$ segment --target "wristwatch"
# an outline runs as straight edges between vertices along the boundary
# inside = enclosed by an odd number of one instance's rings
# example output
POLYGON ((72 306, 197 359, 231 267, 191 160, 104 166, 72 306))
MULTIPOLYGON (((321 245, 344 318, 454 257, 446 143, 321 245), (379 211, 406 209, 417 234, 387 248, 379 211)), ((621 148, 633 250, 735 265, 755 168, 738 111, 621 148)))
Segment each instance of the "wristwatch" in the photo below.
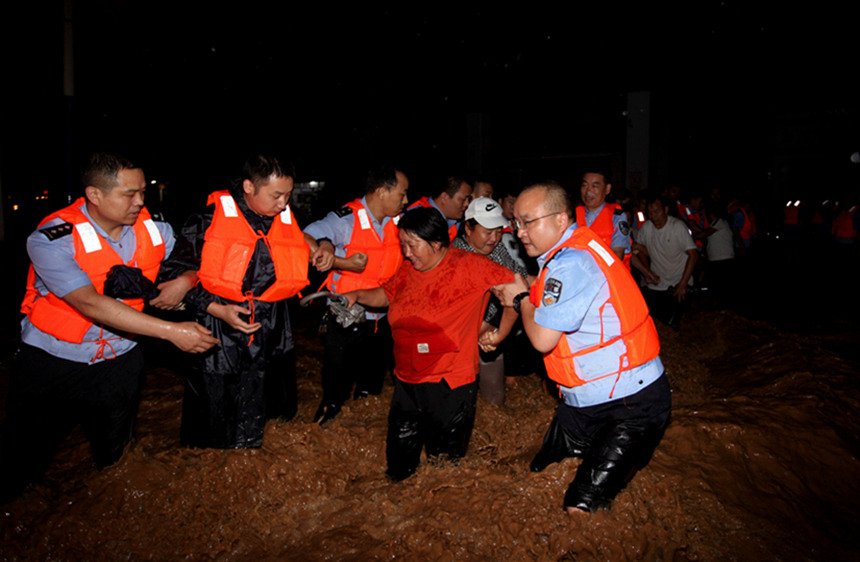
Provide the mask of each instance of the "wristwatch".
POLYGON ((529 291, 525 291, 518 294, 513 298, 512 303, 512 307, 519 315, 521 306, 521 301, 529 296, 529 291))

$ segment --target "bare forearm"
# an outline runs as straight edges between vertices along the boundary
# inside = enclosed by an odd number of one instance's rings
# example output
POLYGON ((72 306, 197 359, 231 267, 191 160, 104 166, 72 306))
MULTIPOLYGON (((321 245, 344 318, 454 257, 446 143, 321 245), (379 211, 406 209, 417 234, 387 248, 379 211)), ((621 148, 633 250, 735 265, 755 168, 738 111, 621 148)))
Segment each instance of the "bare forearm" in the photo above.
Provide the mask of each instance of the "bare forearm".
POLYGON ((89 285, 71 292, 64 297, 65 301, 85 316, 91 319, 96 323, 103 324, 115 330, 119 331, 164 339, 169 339, 168 335, 175 324, 140 312, 113 298, 102 295, 96 292, 93 286, 89 285))
POLYGON ((638 252, 634 252, 631 256, 630 263, 631 267, 634 268, 644 274, 650 273, 650 270, 646 264, 640 256, 638 252))
POLYGON ((498 330, 499 335, 501 340, 505 339, 509 334, 519 315, 516 312, 512 307, 504 307, 498 330))
POLYGON ((698 259, 698 253, 695 249, 687 252, 688 256, 685 266, 684 272, 680 281, 678 285, 686 286, 693 273, 696 264, 698 259))
POLYGON ((357 290, 354 293, 356 297, 356 302, 365 306, 373 308, 383 308, 389 306, 389 300, 384 290, 380 287, 372 289, 357 290))
POLYGON ((559 331, 549 329, 539 325, 535 320, 535 313, 536 309, 528 299, 523 299, 521 303, 521 308, 520 315, 522 319, 524 328, 533 347, 538 351, 542 353, 547 353, 554 349, 562 335, 559 331))

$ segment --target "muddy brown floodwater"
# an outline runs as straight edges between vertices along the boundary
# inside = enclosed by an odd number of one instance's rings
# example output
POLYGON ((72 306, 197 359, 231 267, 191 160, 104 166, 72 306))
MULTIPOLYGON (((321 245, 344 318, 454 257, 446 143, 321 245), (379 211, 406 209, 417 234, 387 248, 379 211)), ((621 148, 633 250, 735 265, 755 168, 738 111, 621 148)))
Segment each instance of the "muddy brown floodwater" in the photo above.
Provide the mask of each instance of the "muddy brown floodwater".
MULTIPOLYGON (((260 451, 187 450, 178 446, 182 386, 179 370, 149 367, 135 444, 115 466, 97 473, 81 433, 72 433, 43 481, 0 512, 1 558, 7 560, 387 560, 856 560, 860 478, 857 368, 837 350, 857 343, 856 330, 806 336, 781 332, 773 324, 747 319, 725 310, 687 314, 684 333, 675 333, 661 325, 662 354, 674 391, 673 419, 649 466, 640 472, 609 510, 573 519, 561 511, 562 496, 580 461, 571 458, 534 475, 527 468, 553 415, 554 402, 535 377, 520 378, 508 389, 507 404, 500 408, 479 400, 474 433, 465 459, 457 466, 430 467, 424 462, 415 477, 393 484, 383 476, 386 414, 393 387, 387 383, 382 396, 348 403, 340 417, 322 429, 310 422, 320 397, 320 341, 305 334, 298 343, 299 413, 292 422, 269 422, 260 451)), ((171 350, 156 348, 163 364, 171 364, 171 350)))

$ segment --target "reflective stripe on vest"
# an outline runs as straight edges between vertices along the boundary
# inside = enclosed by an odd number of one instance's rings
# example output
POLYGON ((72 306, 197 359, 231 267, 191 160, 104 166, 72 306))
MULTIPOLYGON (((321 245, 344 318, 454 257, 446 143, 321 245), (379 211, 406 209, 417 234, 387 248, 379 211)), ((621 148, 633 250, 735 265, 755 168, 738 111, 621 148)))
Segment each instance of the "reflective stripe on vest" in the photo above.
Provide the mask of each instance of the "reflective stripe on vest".
MULTIPOLYGON (((612 239, 615 229, 613 221, 615 210, 621 210, 620 206, 616 204, 606 203, 601 211, 595 218, 591 225, 587 224, 586 213, 586 208, 583 206, 576 206, 576 219, 577 225, 587 227, 593 231, 597 236, 601 238, 607 247, 612 248, 612 239)), ((630 271, 630 258, 631 254, 624 254, 623 265, 630 271)))
POLYGON ((363 272, 339 271, 340 275, 337 281, 333 281, 334 271, 330 272, 326 279, 326 286, 333 292, 341 294, 354 290, 377 288, 390 279, 396 273, 403 261, 397 224, 399 217, 392 218, 384 228, 384 237, 381 241, 369 217, 369 212, 361 203, 359 199, 345 205, 353 210, 354 222, 350 241, 345 247, 347 258, 357 253, 367 254, 367 263, 363 272))
POLYGON ((540 305, 540 297, 543 293, 548 264, 563 247, 590 252, 607 280, 610 296, 599 308, 601 319, 601 343, 572 352, 564 332, 555 348, 543 356, 549 378, 566 387, 575 387, 591 381, 615 375, 620 378, 621 372, 644 364, 659 356, 659 338, 641 292, 630 274, 623 266, 608 246, 588 227, 577 227, 571 237, 549 254, 542 270, 531 287, 530 300, 537 309, 540 305), (590 353, 614 344, 621 339, 627 348, 619 357, 619 370, 587 381, 577 374, 575 358, 583 358, 590 353), (611 304, 620 321, 621 335, 603 341, 603 313, 607 304, 611 304))
POLYGON ((198 277, 201 284, 210 293, 238 302, 246 301, 251 297, 256 300, 271 302, 291 297, 308 284, 307 274, 310 251, 303 234, 293 217, 289 206, 273 220, 268 233, 254 232, 228 192, 224 190, 210 194, 207 205, 215 204, 212 222, 205 234, 198 277), (242 291, 243 280, 259 239, 264 239, 274 265, 276 281, 260 295, 245 295, 242 291))
POLYGON ((853 218, 855 213, 856 213, 859 206, 855 205, 846 211, 843 211, 839 213, 834 221, 833 220, 832 232, 835 237, 840 238, 852 239, 856 237, 857 233, 854 227, 853 218))
MULTIPOLYGON (((48 216, 39 224, 39 228, 56 217, 75 226, 72 233, 75 253, 74 258, 89 278, 97 293, 103 294, 105 279, 110 269, 116 265, 127 265, 140 268, 144 276, 154 282, 165 254, 165 248, 160 232, 146 209, 142 208, 133 226, 136 240, 136 248, 131 260, 126 264, 111 246, 105 242, 79 208, 86 203, 84 198, 80 198, 71 205, 48 216)), ((73 343, 80 343, 94 322, 51 292, 43 297, 35 287, 35 274, 32 264, 29 269, 27 285, 21 311, 27 315, 31 323, 41 331, 61 340, 73 343)), ((144 302, 142 298, 121 301, 137 310, 143 310, 144 302)))

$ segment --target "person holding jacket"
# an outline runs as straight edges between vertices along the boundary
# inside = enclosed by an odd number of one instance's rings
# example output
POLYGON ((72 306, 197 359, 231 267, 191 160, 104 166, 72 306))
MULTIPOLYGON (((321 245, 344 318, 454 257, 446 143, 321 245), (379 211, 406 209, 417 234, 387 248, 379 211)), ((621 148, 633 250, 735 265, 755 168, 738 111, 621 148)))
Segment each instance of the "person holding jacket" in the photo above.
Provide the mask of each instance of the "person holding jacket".
POLYGON ((234 182, 229 189, 210 193, 205 211, 190 217, 181 231, 174 257, 165 266, 174 274, 196 270, 200 284, 188 292, 184 300, 193 310, 199 322, 211 330, 221 341, 221 345, 201 357, 186 376, 182 410, 181 441, 184 446, 207 448, 257 448, 261 446, 266 421, 273 418, 292 419, 297 409, 294 344, 286 300, 308 284, 307 274, 311 250, 289 206, 295 175, 292 165, 275 157, 261 154, 250 157, 245 163, 242 178, 234 182))
POLYGON ((144 206, 146 184, 143 170, 120 155, 101 153, 92 155, 82 175, 85 196, 44 219, 26 241, 31 263, 22 309, 21 340, 10 379, 0 470, 0 502, 11 500, 31 482, 39 479, 51 460, 62 437, 76 422, 82 422, 97 465, 101 469, 117 461, 132 438, 142 382, 143 356, 132 334, 166 339, 183 351, 200 353, 219 343, 209 330, 193 322, 168 322, 142 312, 146 295, 152 305, 167 308, 175 306, 194 281, 193 274, 154 286, 162 261, 171 254, 175 242, 172 228, 166 223, 153 220, 144 206))

